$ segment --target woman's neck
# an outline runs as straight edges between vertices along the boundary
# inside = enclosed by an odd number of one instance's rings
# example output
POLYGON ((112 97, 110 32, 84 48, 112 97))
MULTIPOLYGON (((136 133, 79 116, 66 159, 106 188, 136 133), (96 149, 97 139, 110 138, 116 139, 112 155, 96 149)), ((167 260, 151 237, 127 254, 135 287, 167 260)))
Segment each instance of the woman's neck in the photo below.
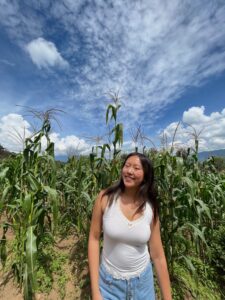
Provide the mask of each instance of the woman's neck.
POLYGON ((126 189, 126 187, 122 194, 124 199, 130 200, 130 202, 136 202, 137 200, 137 189, 126 189))

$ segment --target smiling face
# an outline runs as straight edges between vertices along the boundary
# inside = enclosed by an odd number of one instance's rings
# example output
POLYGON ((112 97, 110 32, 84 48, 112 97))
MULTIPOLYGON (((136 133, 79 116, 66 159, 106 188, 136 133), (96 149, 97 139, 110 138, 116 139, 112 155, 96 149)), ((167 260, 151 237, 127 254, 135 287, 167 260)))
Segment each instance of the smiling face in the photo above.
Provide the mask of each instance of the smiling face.
POLYGON ((122 177, 124 184, 125 188, 138 188, 142 182, 144 178, 144 171, 140 160, 138 156, 134 155, 128 158, 125 163, 122 170, 122 177))

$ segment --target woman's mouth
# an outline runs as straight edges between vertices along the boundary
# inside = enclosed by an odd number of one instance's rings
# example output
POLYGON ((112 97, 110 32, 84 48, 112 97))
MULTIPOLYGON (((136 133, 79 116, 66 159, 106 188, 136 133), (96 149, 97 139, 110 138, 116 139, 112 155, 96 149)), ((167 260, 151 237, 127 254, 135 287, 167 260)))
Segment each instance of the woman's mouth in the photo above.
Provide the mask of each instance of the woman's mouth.
POLYGON ((124 176, 125 180, 132 181, 134 180, 134 178, 130 176, 124 176))

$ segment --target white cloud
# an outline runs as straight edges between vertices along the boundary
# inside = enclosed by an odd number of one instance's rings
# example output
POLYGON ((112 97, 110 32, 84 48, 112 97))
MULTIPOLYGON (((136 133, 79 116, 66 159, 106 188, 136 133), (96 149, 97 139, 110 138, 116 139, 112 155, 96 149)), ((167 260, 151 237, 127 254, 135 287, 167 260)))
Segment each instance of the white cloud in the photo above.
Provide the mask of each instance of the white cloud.
POLYGON ((36 64, 38 68, 43 68, 54 67, 56 66, 62 68, 68 67, 68 62, 62 58, 61 54, 58 51, 54 43, 46 40, 40 37, 39 37, 26 45, 26 49, 28 52, 34 64, 36 64))
POLYGON ((43 26, 41 18, 38 17, 34 10, 28 8, 24 9, 25 8, 20 5, 24 5, 21 0, 20 4, 17 0, 8 1, 6 0, 0 0, 0 22, 6 29, 13 41, 13 42, 17 42, 20 46, 23 46, 27 38, 29 39, 35 36, 39 36, 43 34, 42 28, 43 26))
MULTIPOLYGON (((32 135, 31 129, 30 131, 31 126, 21 115, 17 114, 9 114, 2 117, 0 121, 0 144, 5 148, 13 152, 20 152, 23 148, 23 144, 26 138, 32 135)), ((81 139, 74 135, 70 135, 65 137, 61 137, 59 133, 53 132, 50 135, 51 141, 55 143, 55 155, 66 155, 68 156, 76 154, 88 154, 91 150, 91 145, 87 144, 84 139, 81 139)), ((43 138, 43 147, 46 147, 46 142, 43 138)))
MULTIPOLYGON (((52 42, 59 29, 61 41, 60 51, 70 58, 70 74, 65 78, 58 76, 58 82, 65 82, 59 93, 69 94, 72 85, 74 91, 73 96, 65 98, 70 107, 77 106, 78 102, 83 104, 80 110, 71 109, 72 113, 88 121, 92 119, 95 124, 99 121, 99 117, 96 113, 96 108, 101 111, 106 104, 98 99, 108 90, 120 86, 123 96, 122 117, 125 121, 125 127, 132 127, 134 122, 139 121, 142 113, 147 115, 143 121, 146 126, 150 126, 160 114, 162 109, 179 98, 189 87, 202 85, 210 76, 218 75, 225 70, 225 33, 223 29, 225 25, 225 3, 221 1, 181 1, 177 0, 169 1, 146 0, 140 1, 121 0, 115 1, 88 1, 84 6, 82 0, 75 1, 69 0, 57 1, 32 1, 32 5, 23 10, 22 1, 0 1, 0 21, 15 43, 26 45, 31 40, 39 36, 52 36, 52 42), (65 39, 61 37, 65 32, 65 39)), ((45 41, 44 51, 33 50, 33 61, 40 67, 63 66, 65 62, 53 43, 45 41)))
MULTIPOLYGON (((214 150, 219 149, 225 149, 225 108, 220 112, 213 112, 209 115, 205 115, 205 106, 199 107, 192 107, 183 113, 182 123, 179 126, 175 138, 175 147, 185 147, 189 146, 194 147, 194 138, 198 136, 199 142, 199 147, 200 151, 214 150)), ((174 133, 178 123, 174 122, 166 127, 164 131, 168 139, 168 144, 171 145, 174 133)))
POLYGON ((50 137, 51 141, 55 143, 55 149, 56 155, 66 155, 70 156, 76 154, 83 154, 89 152, 91 152, 91 147, 90 145, 86 143, 84 139, 81 139, 74 135, 70 135, 65 137, 59 137, 61 136, 57 133, 51 133, 50 137))
MULTIPOLYGON (((207 116, 204 114, 205 108, 206 107, 203 106, 199 107, 193 107, 189 109, 183 113, 183 122, 194 125, 192 124, 206 123, 210 121, 210 117, 207 116)), ((213 117, 213 116, 211 117, 212 119, 213 117)), ((217 112, 216 114, 218 114, 217 112)))
POLYGON ((0 121, 0 143, 2 146, 10 151, 14 152, 18 152, 22 150, 23 148, 23 143, 26 137, 30 135, 31 134, 30 129, 30 124, 25 120, 24 120, 22 116, 18 114, 9 114, 7 115, 2 117, 0 121))
POLYGON ((66 6, 61 6, 61 10, 54 10, 54 17, 60 16, 62 22, 70 34, 69 51, 73 54, 83 53, 86 64, 78 66, 71 73, 71 79, 74 84, 78 84, 80 89, 74 97, 76 99, 93 99, 93 101, 84 101, 82 114, 88 113, 94 118, 93 112, 97 106, 102 108, 104 104, 97 102, 100 96, 109 89, 120 86, 124 96, 123 101, 123 118, 128 126, 132 127, 132 123, 137 121, 143 112, 148 112, 148 119, 143 121, 151 125, 157 117, 159 111, 169 103, 173 102, 181 96, 187 87, 200 85, 207 78, 212 75, 218 74, 225 70, 225 51, 224 47, 225 33, 221 29, 225 23, 225 6, 209 1, 203 5, 199 1, 195 2, 165 1, 117 1, 110 5, 106 2, 96 1, 94 7, 90 5, 85 6, 81 14, 77 15, 77 5, 74 9, 69 1, 66 6), (86 43, 80 45, 80 50, 74 49, 74 45, 79 45, 76 33, 78 29, 86 43))

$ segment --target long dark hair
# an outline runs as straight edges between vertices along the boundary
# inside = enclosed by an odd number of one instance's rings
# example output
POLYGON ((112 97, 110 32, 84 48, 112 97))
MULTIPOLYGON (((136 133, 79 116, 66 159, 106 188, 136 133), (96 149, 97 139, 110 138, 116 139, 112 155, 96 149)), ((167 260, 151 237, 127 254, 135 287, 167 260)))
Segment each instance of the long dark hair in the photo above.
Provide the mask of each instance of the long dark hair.
MULTIPOLYGON (((137 210, 137 212, 141 212, 144 208, 146 204, 146 202, 149 202, 153 210, 154 220, 154 224, 156 221, 158 216, 159 206, 157 200, 157 193, 154 182, 154 171, 152 163, 148 157, 141 153, 135 152, 131 152, 133 153, 128 154, 123 163, 122 168, 123 168, 127 161, 129 157, 133 156, 137 156, 140 160, 144 173, 144 177, 139 189, 137 193, 137 196, 140 200, 140 204, 137 210)), ((107 188, 104 192, 102 196, 106 195, 108 196, 108 200, 109 206, 112 204, 115 194, 119 194, 124 192, 125 188, 125 186, 122 177, 122 175, 117 183, 107 188)))

